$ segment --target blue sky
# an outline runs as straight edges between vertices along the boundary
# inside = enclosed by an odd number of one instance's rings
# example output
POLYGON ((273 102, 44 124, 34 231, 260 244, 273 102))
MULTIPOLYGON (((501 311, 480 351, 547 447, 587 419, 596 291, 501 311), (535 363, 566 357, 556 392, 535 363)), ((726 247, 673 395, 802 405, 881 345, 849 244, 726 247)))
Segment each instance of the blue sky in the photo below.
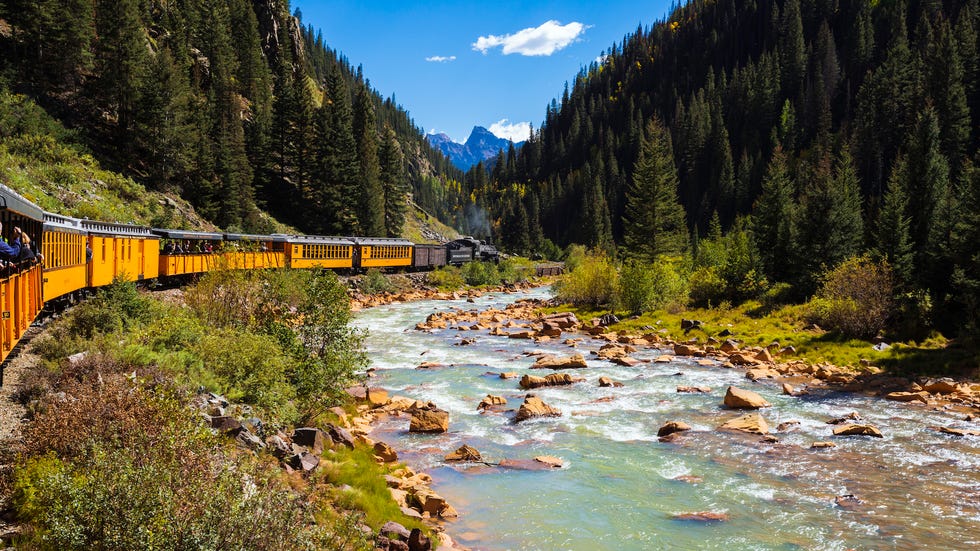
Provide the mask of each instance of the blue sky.
POLYGON ((439 0, 411 1, 292 0, 291 7, 301 9, 303 22, 321 30, 328 45, 344 54, 354 66, 361 64, 372 86, 386 98, 394 94, 397 102, 409 111, 416 124, 429 132, 444 132, 456 141, 465 141, 474 125, 485 126, 504 138, 525 139, 528 122, 539 128, 549 101, 562 95, 564 83, 572 80, 582 66, 586 66, 642 23, 645 27, 662 18, 670 7, 669 0, 531 1, 456 2, 439 0))

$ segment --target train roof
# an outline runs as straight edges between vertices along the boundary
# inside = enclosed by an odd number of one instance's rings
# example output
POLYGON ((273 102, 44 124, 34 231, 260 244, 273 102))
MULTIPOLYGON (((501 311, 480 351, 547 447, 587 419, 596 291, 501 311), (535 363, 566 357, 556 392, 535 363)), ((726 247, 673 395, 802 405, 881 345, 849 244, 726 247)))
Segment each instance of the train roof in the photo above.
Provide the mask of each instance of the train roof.
POLYGON ((219 241, 223 240, 223 234, 214 232, 207 232, 188 230, 178 230, 153 228, 152 232, 159 236, 167 239, 190 240, 212 240, 219 241))
POLYGON ((260 235, 252 234, 230 233, 225 233, 223 238, 227 241, 245 241, 268 242, 286 242, 282 235, 260 235))
POLYGON ((0 184, 0 209, 10 210, 19 214, 39 221, 43 220, 44 213, 42 209, 16 192, 6 185, 0 184))
POLYGON ((302 235, 296 235, 276 234, 276 237, 280 237, 288 243, 295 244, 317 244, 340 245, 345 245, 349 246, 354 244, 353 240, 349 238, 336 236, 302 235))
POLYGON ((88 232, 94 234, 101 234, 128 237, 158 238, 154 235, 149 227, 132 224, 126 224, 82 219, 80 222, 82 228, 88 232))
POLYGON ((80 219, 60 215, 53 213, 43 212, 43 231, 59 231, 65 233, 69 233, 86 234, 87 232, 82 228, 80 219))
POLYGON ((350 237, 349 239, 358 245, 379 246, 385 245, 404 246, 413 246, 412 242, 406 239, 400 238, 361 237, 350 237))

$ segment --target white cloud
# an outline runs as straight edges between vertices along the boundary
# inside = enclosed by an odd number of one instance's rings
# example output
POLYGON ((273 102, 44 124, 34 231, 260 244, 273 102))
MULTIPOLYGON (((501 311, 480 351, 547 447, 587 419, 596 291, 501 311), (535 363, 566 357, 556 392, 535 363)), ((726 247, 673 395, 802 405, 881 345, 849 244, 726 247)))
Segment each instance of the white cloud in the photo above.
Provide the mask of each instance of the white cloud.
POLYGON ((501 36, 494 35, 482 36, 472 45, 473 49, 485 54, 492 48, 502 46, 503 54, 508 55, 516 53, 526 56, 549 56, 577 40, 585 31, 588 27, 578 22, 573 22, 562 26, 558 21, 550 20, 535 28, 526 28, 515 33, 501 36))
POLYGON ((424 61, 430 62, 434 62, 443 63, 455 61, 457 59, 454 55, 452 56, 434 56, 426 57, 424 61))
POLYGON ((491 125, 489 131, 498 137, 516 142, 526 141, 529 137, 531 128, 529 122, 523 122, 511 123, 505 118, 491 125))

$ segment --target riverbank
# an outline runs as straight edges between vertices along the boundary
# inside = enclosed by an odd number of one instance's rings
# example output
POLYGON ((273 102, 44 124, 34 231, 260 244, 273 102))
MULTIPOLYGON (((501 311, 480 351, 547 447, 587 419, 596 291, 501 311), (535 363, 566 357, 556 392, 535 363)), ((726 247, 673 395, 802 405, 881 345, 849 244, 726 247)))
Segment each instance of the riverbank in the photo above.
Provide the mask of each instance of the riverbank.
MULTIPOLYGON (((414 401, 431 402, 449 413, 449 431, 432 435, 408 433, 410 414, 379 416, 373 437, 389 442, 416 471, 430 474, 437 490, 461 515, 448 527, 463 545, 491 548, 550 546, 585 548, 581 539, 566 539, 596 523, 593 535, 620 542, 619 548, 638 548, 639 542, 685 541, 700 537, 717 543, 747 530, 757 533, 751 518, 765 518, 788 527, 761 538, 773 544, 781 537, 807 547, 805 534, 827 521, 832 541, 861 546, 860 533, 897 520, 868 519, 859 511, 894 510, 898 520, 922 508, 907 509, 901 489, 924 485, 937 488, 928 506, 940 510, 968 507, 955 491, 915 466, 955 457, 958 462, 930 467, 960 487, 971 487, 974 440, 928 428, 972 429, 965 416, 976 405, 948 402, 938 387, 930 387, 929 404, 884 401, 879 391, 844 393, 833 368, 801 375, 792 395, 781 393, 783 363, 800 372, 795 363, 776 357, 767 365, 774 375, 750 380, 747 374, 763 365, 735 365, 736 355, 761 355, 763 347, 739 346, 738 350, 715 354, 705 335, 692 355, 679 355, 688 344, 655 331, 622 333, 575 318, 573 332, 568 315, 554 312, 551 303, 536 301, 501 307, 502 298, 486 297, 471 308, 462 300, 425 309, 407 305, 368 311, 362 323, 376 334, 372 349, 378 371, 373 383, 414 401), (514 418, 527 393, 521 380, 552 372, 542 367, 580 354, 588 367, 556 372, 582 381, 532 390, 560 415, 516 423, 514 418), (773 406, 758 411, 769 424, 764 433, 731 433, 717 429, 737 413, 722 404, 727 385, 760 393, 773 406), (564 467, 550 473, 526 474, 479 463, 456 464, 444 458, 466 443, 479 451, 486 462, 551 455, 564 459, 564 467), (726 513, 725 528, 688 528, 689 535, 674 532, 673 515, 703 512, 726 513), (644 535, 633 531, 638 526, 607 516, 609 498, 619 495, 621 503, 632 503, 628 517, 667 526, 644 535), (856 414, 850 424, 879 426, 884 438, 836 435, 828 422, 856 414), (658 444, 658 431, 674 419, 694 428, 658 444), (855 494, 862 503, 856 513, 836 513, 838 497, 855 494), (816 523, 795 537, 789 535, 801 510, 816 523), (504 400, 495 408, 479 408, 489 393, 504 400), (658 498, 650 503, 632 493, 635 486, 658 498), (561 496, 576 487, 572 504, 561 496), (901 485, 881 479, 886 471, 901 485), (836 448, 811 446, 828 441, 836 448), (850 533, 843 541, 835 529, 850 533)), ((957 513, 958 528, 936 541, 963 541, 964 513, 957 513)), ((922 533, 906 541, 931 541, 922 533)), ((870 536, 871 546, 889 545, 870 536)))

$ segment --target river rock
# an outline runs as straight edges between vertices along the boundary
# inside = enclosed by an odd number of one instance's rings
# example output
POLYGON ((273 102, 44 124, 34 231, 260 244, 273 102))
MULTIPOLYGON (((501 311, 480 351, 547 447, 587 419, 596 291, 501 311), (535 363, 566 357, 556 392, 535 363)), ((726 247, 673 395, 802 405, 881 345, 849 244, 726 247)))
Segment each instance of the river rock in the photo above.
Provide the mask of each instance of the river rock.
POLYGON ((587 364, 583 355, 577 353, 570 356, 563 357, 553 356, 545 356, 538 359, 531 367, 533 369, 548 369, 557 370, 573 368, 586 368, 587 364))
POLYGON ((612 360, 612 363, 623 366, 628 367, 634 367, 641 364, 642 362, 636 359, 629 356, 622 356, 612 360))
POLYGON ((833 431, 833 435, 838 436, 855 435, 870 436, 878 438, 882 438, 883 436, 879 429, 871 425, 846 424, 836 427, 833 431))
POLYGON ((584 381, 584 378, 576 378, 566 373, 556 373, 543 377, 539 377, 527 374, 521 378, 520 385, 522 389, 531 389, 550 386, 559 386, 568 385, 584 381))
POLYGON ((517 378, 518 374, 514 372, 502 372, 504 373, 500 373, 499 378, 502 379, 508 379, 517 378))
POLYGON ((349 431, 341 427, 333 425, 328 425, 327 432, 327 436, 331 439, 333 444, 338 445, 342 445, 352 450, 355 446, 355 440, 349 431))
POLYGON ((409 431, 420 433, 442 433, 448 431, 449 415, 447 411, 439 409, 435 405, 430 403, 422 408, 417 408, 412 411, 412 416, 409 431))
POLYGON ((489 394, 478 404, 477 410, 483 410, 492 409, 496 407, 506 405, 506 399, 502 397, 489 394))
POLYGON ((534 336, 534 332, 529 330, 523 330, 521 331, 512 332, 507 334, 508 338, 515 339, 532 339, 534 336))
POLYGON ((850 421, 856 421, 861 419, 860 415, 856 412, 852 412, 844 416, 826 421, 826 424, 839 425, 846 424, 850 421))
POLYGON ((751 413, 729 420, 719 427, 721 430, 731 430, 757 434, 767 434, 769 431, 769 426, 763 417, 758 413, 751 413))
POLYGON ((905 402, 918 401, 927 405, 929 393, 925 391, 921 391, 919 392, 892 392, 885 395, 885 399, 895 401, 905 402))
POLYGON ((614 381, 608 377, 603 376, 598 379, 598 383, 600 387, 610 387, 617 388, 625 386, 623 383, 618 381, 614 381))
POLYGON ((654 361, 654 363, 670 363, 674 361, 674 360, 673 356, 669 355, 659 355, 654 361))
POLYGON ((483 461, 482 457, 479 451, 472 447, 464 444, 463 446, 445 456, 444 460, 448 462, 479 462, 483 461))
POLYGON ((811 444, 811 449, 821 449, 832 448, 837 447, 835 443, 828 441, 816 441, 811 444))
POLYGON ((674 354, 678 356, 688 356, 703 355, 703 351, 702 351, 696 347, 685 344, 678 343, 674 345, 674 354))
POLYGON ((712 389, 706 386, 679 386, 675 388, 677 393, 710 393, 712 389))
POLYGON ((408 541, 409 551, 431 551, 432 547, 431 540, 426 536, 422 532, 419 528, 414 528, 411 532, 408 541))
POLYGON ((782 392, 784 395, 793 396, 795 392, 795 390, 793 386, 788 383, 783 383, 782 386, 782 392))
POLYGON ((366 401, 371 405, 376 407, 388 404, 389 398, 387 391, 379 388, 369 387, 366 391, 366 401))
POLYGON ((561 416, 561 411, 544 403, 540 398, 532 394, 526 396, 524 401, 520 407, 515 418, 515 422, 520 422, 534 417, 549 416, 561 416))
POLYGON ((399 537, 407 540, 410 535, 410 531, 400 524, 392 521, 387 521, 378 532, 382 535, 389 535, 393 534, 399 537))
POLYGON ((554 456, 544 455, 533 457, 534 461, 541 463, 551 468, 556 468, 554 469, 562 468, 564 464, 562 459, 554 456))
POLYGON ((291 437, 292 443, 307 447, 313 453, 318 455, 322 454, 324 447, 324 431, 318 428, 306 427, 295 429, 291 437))
POLYGON ((774 378, 779 376, 779 372, 766 368, 755 368, 749 369, 746 373, 746 378, 753 381, 766 378, 774 378))
POLYGON ((691 430, 691 426, 683 422, 677 421, 669 421, 662 426, 658 431, 658 437, 663 437, 675 433, 691 430))
POLYGON ((754 359, 758 361, 763 362, 769 363, 773 362, 773 358, 770 353, 768 348, 764 348, 754 356, 754 359))
POLYGON ((720 345, 719 349, 726 354, 730 354, 739 350, 738 342, 732 339, 727 339, 720 345))
POLYGON ((969 429, 963 429, 951 427, 944 427, 940 426, 938 427, 929 427, 931 428, 945 434, 956 436, 980 436, 980 431, 969 429))
POLYGON ((956 384, 951 378, 944 378, 928 382, 922 386, 922 390, 931 394, 951 394, 957 392, 961 389, 960 385, 956 384))
POLYGON ((735 409, 756 409, 770 407, 772 406, 758 394, 752 391, 738 388, 733 386, 729 386, 724 397, 724 406, 735 409))
POLYGON ((725 513, 708 511, 699 512, 679 513, 672 516, 673 520, 704 522, 724 522, 729 520, 729 516, 725 513))
POLYGON ((741 353, 733 353, 729 356, 729 360, 733 365, 739 366, 758 365, 762 363, 754 358, 741 353))
POLYGON ((391 463, 398 460, 397 453, 391 446, 386 443, 381 441, 376 441, 373 447, 375 456, 381 459, 385 463, 391 463))

